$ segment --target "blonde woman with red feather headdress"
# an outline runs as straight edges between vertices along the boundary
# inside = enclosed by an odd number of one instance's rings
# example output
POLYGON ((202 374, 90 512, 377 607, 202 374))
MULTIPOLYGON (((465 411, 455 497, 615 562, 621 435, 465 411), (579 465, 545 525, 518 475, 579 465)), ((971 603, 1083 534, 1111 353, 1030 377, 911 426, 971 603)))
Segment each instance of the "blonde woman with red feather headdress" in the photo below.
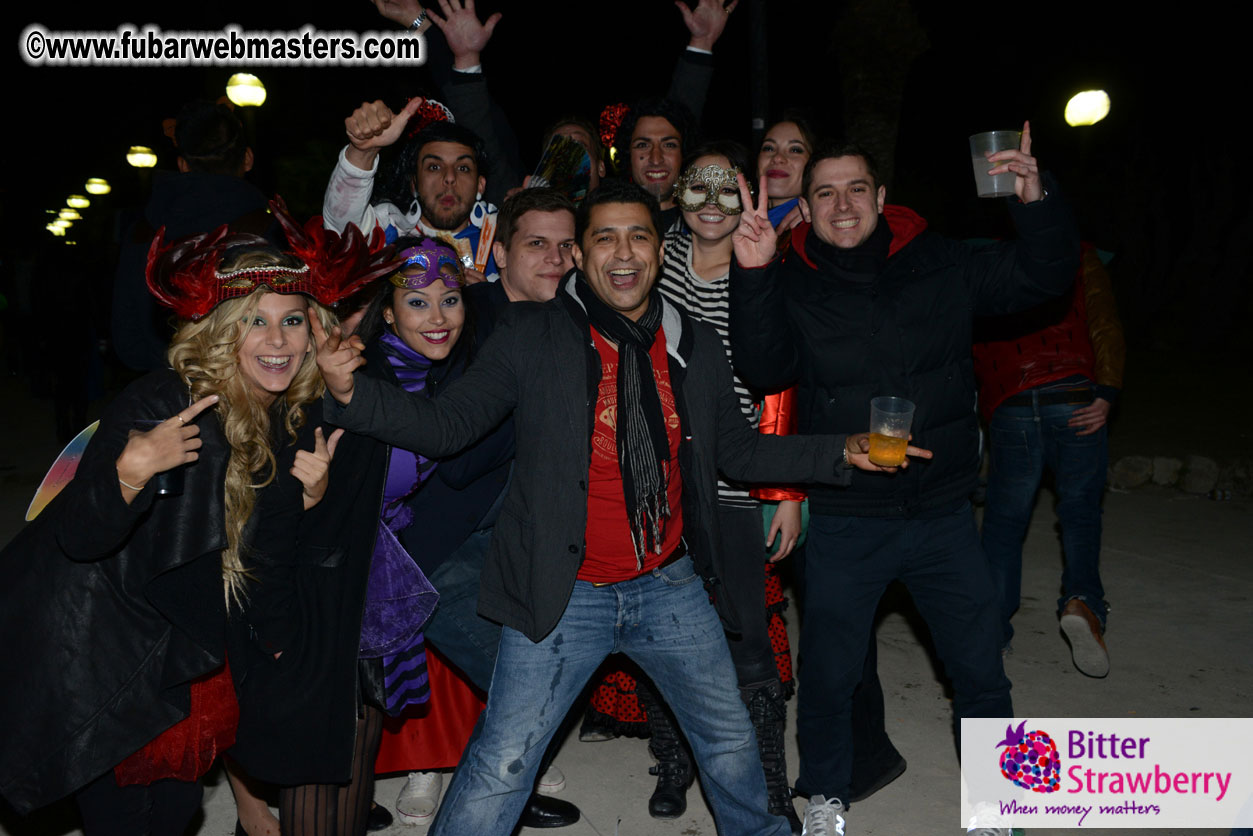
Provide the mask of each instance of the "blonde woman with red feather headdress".
POLYGON ((231 234, 225 227, 167 245, 159 233, 149 255, 148 287, 180 320, 168 354, 171 369, 149 374, 126 389, 106 410, 70 484, 0 554, 4 583, 0 596, 0 707, 0 793, 22 814, 74 792, 88 833, 181 833, 200 805, 200 778, 234 739, 239 710, 226 661, 227 625, 256 589, 246 565, 266 543, 264 518, 297 516, 322 500, 336 439, 325 439, 308 412, 324 388, 311 354, 310 315, 329 328, 336 322, 328 307, 384 272, 387 253, 374 253, 354 227, 341 236, 296 227, 279 204, 271 204, 293 241, 287 253, 256 236, 231 234))

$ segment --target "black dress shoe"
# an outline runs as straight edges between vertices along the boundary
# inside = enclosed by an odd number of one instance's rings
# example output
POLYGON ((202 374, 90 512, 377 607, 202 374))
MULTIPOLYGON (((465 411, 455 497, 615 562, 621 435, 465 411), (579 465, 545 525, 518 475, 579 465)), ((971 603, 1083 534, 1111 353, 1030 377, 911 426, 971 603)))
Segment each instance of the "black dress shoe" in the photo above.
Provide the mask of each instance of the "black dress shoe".
POLYGON ((366 826, 367 832, 372 832, 381 831, 391 827, 394 821, 393 817, 390 811, 385 807, 376 803, 372 802, 370 810, 367 817, 366 826))
POLYGON ((556 828, 569 826, 577 822, 581 816, 578 808, 570 802, 549 796, 533 793, 529 798, 519 823, 523 826, 533 828, 556 828))

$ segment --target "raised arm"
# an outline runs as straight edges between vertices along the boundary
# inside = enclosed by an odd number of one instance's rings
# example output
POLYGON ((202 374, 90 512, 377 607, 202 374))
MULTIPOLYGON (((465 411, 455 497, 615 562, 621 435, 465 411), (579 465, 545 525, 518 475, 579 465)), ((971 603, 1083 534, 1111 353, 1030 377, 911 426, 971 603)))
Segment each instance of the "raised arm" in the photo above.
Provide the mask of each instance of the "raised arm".
POLYGON ((1017 240, 971 250, 965 273, 971 288, 976 315, 996 315, 1023 310, 1062 293, 1070 286, 1079 264, 1079 235, 1073 214, 1054 181, 1042 175, 1037 158, 1032 156, 1030 126, 1028 121, 1023 128, 1020 149, 989 154, 989 161, 1002 163, 991 171, 997 173, 1012 171, 1017 175, 1015 187, 1018 198, 1007 199, 1017 233, 1017 240))
POLYGON ((713 75, 714 66, 711 54, 715 44, 721 36, 731 13, 739 2, 734 0, 724 6, 722 0, 697 0, 691 8, 681 0, 676 0, 675 4, 679 11, 690 36, 687 47, 677 61, 667 97, 686 105, 699 125, 713 75))
POLYGON ((734 256, 730 273, 730 339, 737 372, 748 385, 767 391, 784 389, 796 382, 799 371, 799 356, 786 310, 783 292, 777 277, 779 262, 776 256, 776 233, 769 220, 765 176, 761 181, 755 202, 743 175, 739 175, 741 201, 745 209, 733 238, 734 256))
POLYGON ((391 145, 401 138, 408 120, 423 102, 422 98, 414 98, 397 114, 380 100, 370 103, 364 103, 345 119, 345 129, 350 144, 341 152, 325 193, 322 213, 325 226, 341 233, 350 222, 367 233, 377 225, 384 226, 392 221, 370 204, 380 150, 391 145))
POLYGON ((484 197, 493 204, 501 205, 507 190, 522 183, 521 163, 517 153, 517 138, 504 112, 491 97, 482 67, 482 54, 502 16, 499 12, 480 22, 477 17, 474 0, 438 0, 438 12, 433 7, 428 13, 431 20, 441 31, 453 56, 453 71, 447 81, 441 85, 441 93, 460 124, 468 128, 481 138, 487 151, 488 164, 484 197))
POLYGON ((512 362, 515 334, 507 315, 465 374, 434 401, 420 394, 410 394, 392 384, 352 373, 364 363, 358 338, 341 339, 336 328, 329 334, 316 323, 313 330, 317 348, 317 360, 327 384, 325 412, 327 422, 436 459, 457 453, 491 431, 511 412, 517 403, 518 385, 512 362))

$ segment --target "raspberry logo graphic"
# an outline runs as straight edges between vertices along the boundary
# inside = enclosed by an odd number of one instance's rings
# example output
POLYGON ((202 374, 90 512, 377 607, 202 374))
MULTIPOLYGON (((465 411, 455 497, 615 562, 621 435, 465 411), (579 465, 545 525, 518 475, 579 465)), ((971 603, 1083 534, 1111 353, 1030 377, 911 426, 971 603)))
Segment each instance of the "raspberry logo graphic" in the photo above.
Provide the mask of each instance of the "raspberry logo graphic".
POLYGON ((1039 730, 1025 732, 1026 720, 1015 729, 1011 725, 1007 727, 1005 739, 996 745, 1005 747, 1001 753, 999 763, 1003 776, 1014 784, 1034 792, 1051 793, 1059 790, 1060 762, 1057 746, 1049 734, 1039 730))

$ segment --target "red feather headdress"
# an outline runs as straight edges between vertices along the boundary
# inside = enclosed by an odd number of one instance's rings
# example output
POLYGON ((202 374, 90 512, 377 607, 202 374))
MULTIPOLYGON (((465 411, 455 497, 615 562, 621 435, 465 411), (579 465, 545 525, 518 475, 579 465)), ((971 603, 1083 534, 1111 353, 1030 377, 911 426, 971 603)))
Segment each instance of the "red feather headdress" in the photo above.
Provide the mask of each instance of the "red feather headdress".
POLYGON ((383 231, 375 227, 368 241, 357 227, 349 223, 343 235, 323 228, 321 216, 313 217, 302 227, 290 216, 282 199, 277 197, 268 205, 287 236, 290 254, 302 261, 301 267, 268 266, 242 268, 223 272, 218 269, 225 251, 236 246, 273 246, 266 239, 253 234, 231 233, 225 224, 210 232, 181 238, 166 245, 162 226, 149 249, 146 274, 148 288, 161 304, 172 309, 179 318, 197 321, 226 299, 247 295, 264 285, 277 294, 307 294, 328 308, 371 282, 396 270, 393 248, 385 245, 383 231))

